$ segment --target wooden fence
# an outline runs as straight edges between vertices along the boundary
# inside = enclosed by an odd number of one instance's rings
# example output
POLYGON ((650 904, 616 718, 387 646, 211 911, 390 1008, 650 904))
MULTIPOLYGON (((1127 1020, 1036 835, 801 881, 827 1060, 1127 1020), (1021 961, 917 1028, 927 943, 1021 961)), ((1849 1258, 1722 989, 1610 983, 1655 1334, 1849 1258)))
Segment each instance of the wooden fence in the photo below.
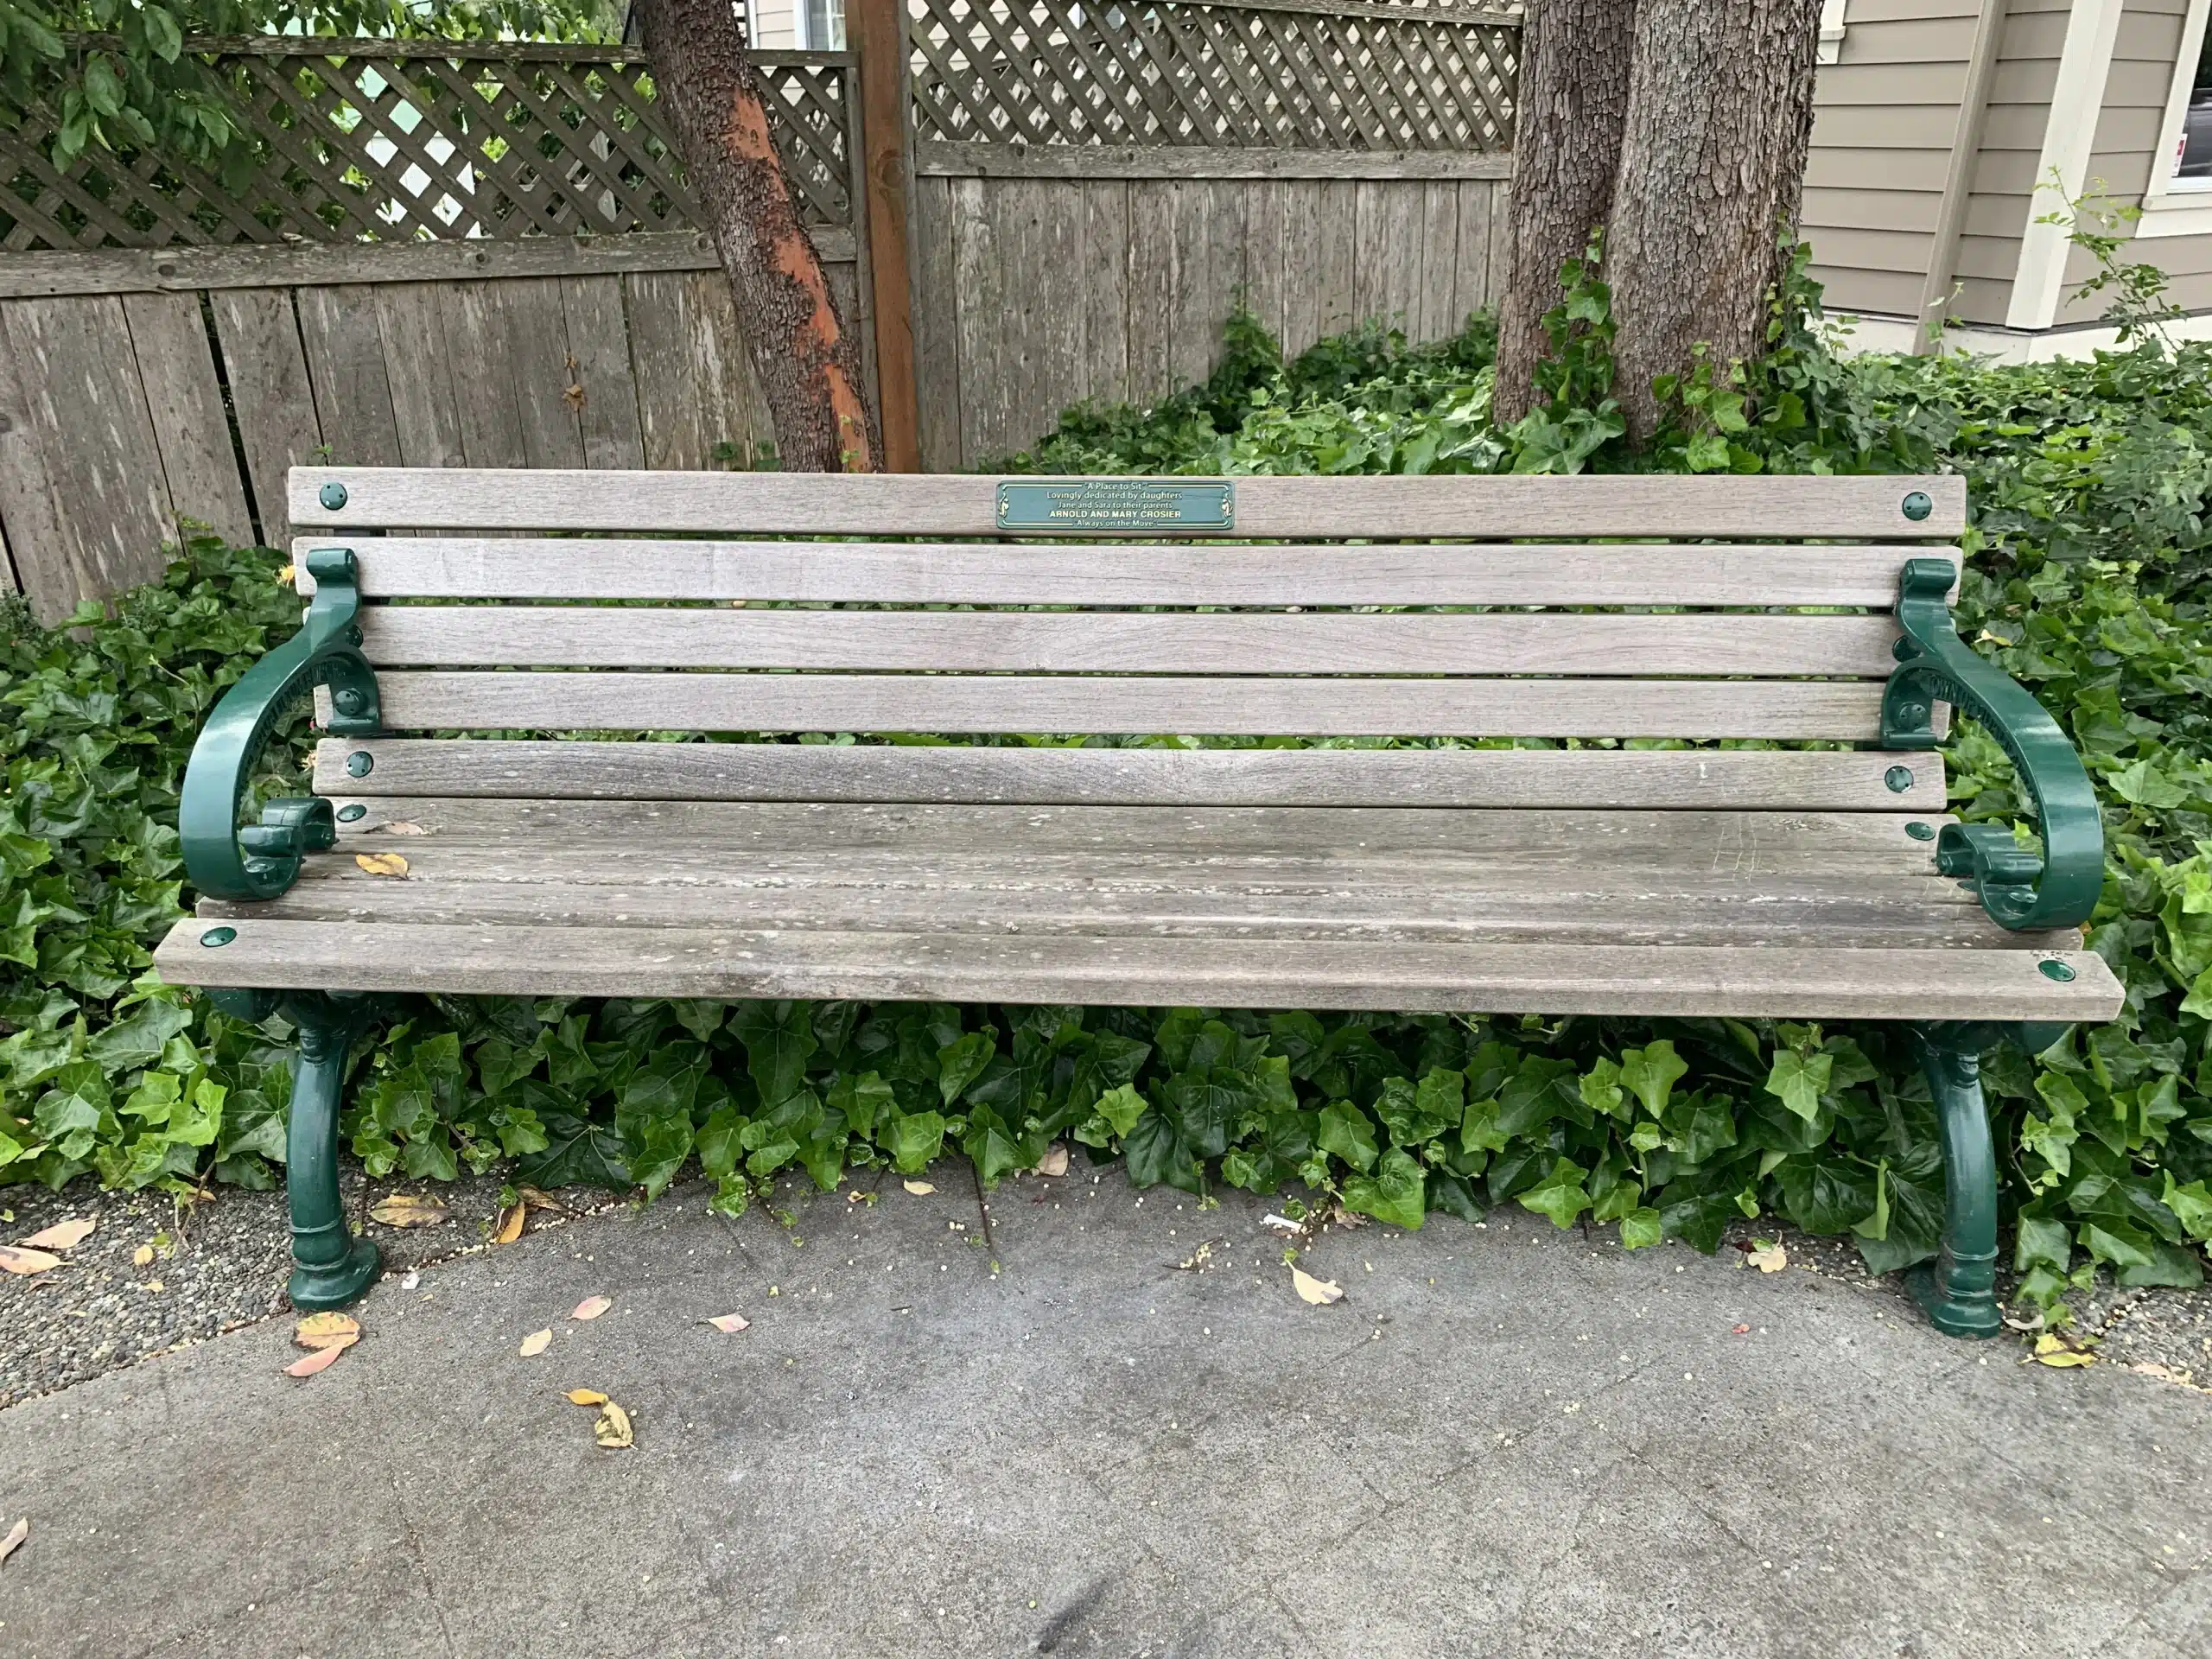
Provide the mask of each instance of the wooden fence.
MULTIPOLYGON (((34 116, 0 137, 0 560, 44 618, 156 574, 181 518, 281 545, 284 469, 317 456, 361 464, 671 467, 749 464, 771 435, 731 304, 635 50, 545 44, 264 39, 194 41, 247 114, 256 165, 240 192, 174 158, 90 153, 57 165, 49 128, 34 116)), ((1243 296, 1293 349, 1365 316, 1393 317, 1420 339, 1449 333, 1493 292, 1510 143, 1516 18, 1437 0, 1166 0, 1136 11, 1072 0, 854 0, 894 20, 849 53, 759 54, 780 144, 892 437, 930 469, 954 469, 1022 446, 1077 398, 1147 399, 1207 372, 1230 306, 1243 296), (863 131, 864 75, 883 118, 863 131)))

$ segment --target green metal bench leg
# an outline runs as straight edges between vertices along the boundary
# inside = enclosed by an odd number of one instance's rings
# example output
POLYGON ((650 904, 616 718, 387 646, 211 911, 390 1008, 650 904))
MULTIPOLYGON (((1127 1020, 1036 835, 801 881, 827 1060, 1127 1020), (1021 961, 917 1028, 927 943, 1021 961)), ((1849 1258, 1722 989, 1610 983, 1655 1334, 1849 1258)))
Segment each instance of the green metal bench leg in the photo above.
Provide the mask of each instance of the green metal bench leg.
POLYGON ((291 1300, 302 1313, 340 1308, 358 1300, 379 1273, 380 1255, 371 1240, 353 1237, 344 1212, 338 1180, 338 1122, 349 1048, 372 1014, 367 997, 311 994, 286 996, 283 1012, 298 1027, 299 1055, 289 1117, 287 1180, 295 1265, 288 1284, 291 1300))
POLYGON ((1997 1173, 1993 1146, 1980 1081, 1980 1054, 1998 1035, 1988 1026, 1941 1024, 1913 1027, 1923 1068, 1936 1106, 1946 1171, 1947 1212, 1943 1238, 1936 1262, 1910 1270, 1908 1288, 1939 1331, 1959 1338, 1986 1338, 1998 1334, 2002 1323, 1994 1288, 1997 1257, 1997 1173))

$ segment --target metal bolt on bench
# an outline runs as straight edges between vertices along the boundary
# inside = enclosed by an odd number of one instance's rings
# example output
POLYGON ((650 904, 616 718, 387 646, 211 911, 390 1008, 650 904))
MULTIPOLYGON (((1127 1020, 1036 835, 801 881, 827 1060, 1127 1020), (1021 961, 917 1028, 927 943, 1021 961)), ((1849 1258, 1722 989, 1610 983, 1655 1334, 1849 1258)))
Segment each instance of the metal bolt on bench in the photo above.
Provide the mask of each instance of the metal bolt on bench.
POLYGON ((393 992, 697 998, 847 998, 1905 1021, 1914 1031, 1941 1123, 1949 1209, 1941 1255, 1913 1282, 1935 1325, 1960 1337, 1995 1332, 1996 1168, 1979 1056, 2005 1039, 2037 1048, 2120 1009, 2122 988, 2079 934, 2102 882, 2102 830, 2081 761, 2039 704, 1959 640, 1949 617, 1966 498, 1957 478, 1040 478, 302 468, 290 477, 307 626, 241 678, 213 714, 189 763, 181 816, 185 861, 203 902, 159 949, 160 971, 254 1018, 280 1010, 301 1033, 289 1164, 301 1307, 351 1301, 378 1270, 338 1207, 335 1122, 346 1052, 393 992), (996 747, 535 741, 428 734, 527 731, 1400 737, 1398 747, 996 747), (1971 713, 2011 754, 2039 818, 2040 847, 1948 817, 1940 741, 1951 709, 1971 713), (286 698, 314 689, 324 722, 312 794, 237 823, 254 758, 286 698), (404 877, 365 872, 351 856, 395 820, 413 828, 404 877))

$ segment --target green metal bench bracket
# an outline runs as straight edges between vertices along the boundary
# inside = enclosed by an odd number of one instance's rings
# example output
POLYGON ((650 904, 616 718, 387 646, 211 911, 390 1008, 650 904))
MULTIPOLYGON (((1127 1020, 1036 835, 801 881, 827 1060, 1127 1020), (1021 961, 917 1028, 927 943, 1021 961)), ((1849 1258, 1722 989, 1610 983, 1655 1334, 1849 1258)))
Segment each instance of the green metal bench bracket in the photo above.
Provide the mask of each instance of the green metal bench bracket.
POLYGON ((295 1261, 288 1288, 294 1306, 305 1313, 343 1307, 358 1300, 378 1274, 381 1259, 373 1242, 353 1236, 345 1216, 338 1180, 338 1120, 349 1052, 358 1035, 384 1014, 383 1000, 365 994, 226 989, 210 993, 222 1011, 257 1023, 278 1012, 296 1028, 299 1051, 288 1119, 287 1184, 295 1261))
POLYGON ((331 709, 325 729, 340 735, 367 734, 379 729, 380 709, 375 675, 361 652, 357 620, 359 602, 354 554, 346 548, 310 550, 304 562, 317 587, 301 632, 256 663, 218 702, 194 748, 181 791, 179 817, 181 849, 189 880, 204 895, 238 901, 274 898, 293 884, 305 853, 329 849, 336 837, 330 804, 321 798, 287 798, 267 804, 258 824, 240 828, 236 820, 259 753, 285 707, 296 696, 320 684, 330 688, 331 709))
POLYGON ((2104 842, 2094 791, 2081 760, 2060 728, 2031 694, 1959 639, 1946 599, 1956 570, 1948 560, 1916 558, 1905 564, 1896 615, 1903 633, 1894 650, 1899 664, 1887 682, 1882 709, 1882 747, 1891 749, 1933 749, 1938 741, 1931 725, 1934 703, 1942 701, 1981 721, 2014 763, 2018 778, 2036 805, 2044 847, 2040 855, 2018 846, 2008 829, 1996 824, 1946 825, 1936 843, 1938 871, 1971 880, 1990 917, 2010 930, 2072 927, 2088 920, 2100 895, 2104 873, 2104 842))
POLYGON ((2002 1041, 2016 1041, 2032 1053, 2042 1052, 2066 1033, 2064 1025, 1953 1020, 1910 1027, 1936 1109, 1946 1174, 1946 1222, 1936 1260, 1908 1271, 1906 1287, 1938 1330, 1955 1337, 1981 1339, 1997 1335, 2003 1325, 1994 1288, 1998 1248, 1998 1170, 1980 1077, 1980 1056, 2002 1041))

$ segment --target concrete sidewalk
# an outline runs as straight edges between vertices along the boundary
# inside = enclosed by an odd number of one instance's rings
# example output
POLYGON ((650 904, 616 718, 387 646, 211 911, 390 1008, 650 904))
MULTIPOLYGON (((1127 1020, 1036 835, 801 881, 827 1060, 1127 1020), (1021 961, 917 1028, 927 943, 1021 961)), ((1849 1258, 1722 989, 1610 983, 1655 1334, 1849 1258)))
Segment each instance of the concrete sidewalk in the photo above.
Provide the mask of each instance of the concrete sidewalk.
POLYGON ((793 1197, 790 1231, 762 1211, 725 1224, 694 1190, 429 1269, 411 1293, 388 1281, 360 1308, 364 1340, 311 1382, 283 1377, 291 1321, 276 1319, 0 1413, 0 1517, 32 1516, 31 1540, 0 1569, 0 1652, 21 1659, 78 1655, 858 1656, 1351 1656, 1545 1654, 2200 1656, 2212 1649, 2212 1398, 2104 1367, 2063 1373, 2023 1363, 2018 1343, 1958 1344, 1932 1333, 1893 1295, 1794 1269, 1766 1276, 1674 1246, 1631 1256, 1508 1207, 1481 1230, 1440 1218, 1421 1233, 1331 1232, 1306 1262, 1349 1293, 1332 1308, 1300 1303, 1257 1201, 1230 1192, 1217 1211, 1088 1175, 1010 1183, 994 1198, 995 1275, 965 1170, 944 1171, 933 1195, 793 1197), (603 1389, 635 1414, 635 1449, 600 1451, 570 1388, 603 1389), (589 1325, 565 1316, 594 1293, 615 1307, 589 1325), (551 1351, 524 1360, 519 1341, 550 1325, 551 1351), (753 1323, 727 1337, 701 1321, 732 1311, 753 1323), (1202 1271, 1173 1269, 1212 1239, 1202 1271))

